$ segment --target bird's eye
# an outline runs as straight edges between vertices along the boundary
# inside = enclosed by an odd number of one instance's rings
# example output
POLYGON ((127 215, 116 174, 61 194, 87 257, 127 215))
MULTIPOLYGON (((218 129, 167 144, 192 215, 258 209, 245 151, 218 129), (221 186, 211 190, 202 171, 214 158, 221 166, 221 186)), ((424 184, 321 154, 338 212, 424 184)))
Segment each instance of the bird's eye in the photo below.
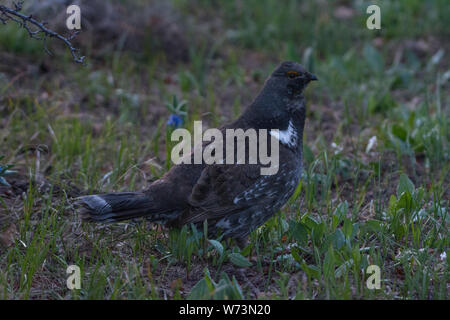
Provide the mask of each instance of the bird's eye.
POLYGON ((299 73, 295 71, 289 71, 288 70, 287 75, 290 79, 293 79, 299 76, 299 73))

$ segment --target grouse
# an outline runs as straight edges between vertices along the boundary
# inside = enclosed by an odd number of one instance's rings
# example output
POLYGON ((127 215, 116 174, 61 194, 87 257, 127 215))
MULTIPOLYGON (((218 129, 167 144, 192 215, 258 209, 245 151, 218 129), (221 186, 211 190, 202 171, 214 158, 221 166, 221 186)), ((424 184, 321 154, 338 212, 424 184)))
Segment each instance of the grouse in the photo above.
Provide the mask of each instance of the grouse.
MULTIPOLYGON (((303 91, 310 81, 317 80, 315 76, 307 71, 299 63, 287 61, 280 64, 266 81, 264 86, 258 95, 237 120, 218 129, 223 133, 228 129, 258 130, 265 129, 278 143, 278 171, 274 174, 261 175, 262 163, 232 163, 192 164, 182 163, 175 165, 163 176, 154 182, 143 192, 130 192, 112 193, 82 196, 78 198, 79 212, 85 220, 97 222, 114 222, 141 217, 169 227, 179 227, 186 224, 202 225, 206 219, 209 234, 216 235, 221 234, 225 238, 233 238, 240 243, 245 243, 249 233, 261 225, 283 206, 294 192, 301 178, 302 166, 302 142, 306 111, 305 99, 303 91)), ((202 148, 206 147, 209 143, 203 143, 202 148)), ((245 151, 250 147, 246 143, 245 151)))

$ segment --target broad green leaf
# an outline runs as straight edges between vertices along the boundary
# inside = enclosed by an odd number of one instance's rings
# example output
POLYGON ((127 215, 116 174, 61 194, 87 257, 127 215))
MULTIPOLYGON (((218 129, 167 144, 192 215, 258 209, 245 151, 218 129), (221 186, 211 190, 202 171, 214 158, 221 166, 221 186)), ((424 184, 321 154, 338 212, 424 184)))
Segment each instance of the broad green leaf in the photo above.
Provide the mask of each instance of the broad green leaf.
POLYGON ((318 223, 311 232, 311 239, 317 244, 319 244, 322 239, 326 228, 324 223, 322 221, 319 225, 318 223))
POLYGON ((223 246, 219 241, 215 240, 208 240, 210 244, 214 247, 221 257, 223 254, 224 249, 223 246))
POLYGON ((411 193, 407 191, 406 191, 401 194, 400 198, 397 203, 397 210, 401 209, 405 209, 408 213, 411 210, 413 205, 411 193))
POLYGON ((291 220, 289 223, 289 229, 293 237, 298 243, 302 245, 306 244, 308 237, 308 233, 306 227, 301 223, 291 220))
POLYGON ((338 278, 340 277, 352 267, 353 263, 353 259, 349 259, 351 260, 346 261, 338 267, 335 271, 335 277, 338 278))
POLYGON ((248 267, 252 266, 252 263, 247 259, 239 253, 233 253, 229 255, 229 257, 230 261, 237 266, 242 267, 248 267))
POLYGON ((332 234, 331 238, 334 249, 335 248, 339 250, 345 243, 345 239, 344 235, 340 229, 338 229, 332 234))
POLYGON ((203 277, 200 281, 195 284, 187 298, 189 300, 200 300, 209 299, 210 297, 210 292, 208 288, 207 284, 204 278, 203 277))
POLYGON ((289 229, 289 225, 287 221, 285 219, 281 218, 280 221, 280 225, 281 223, 283 233, 288 231, 289 229))
POLYGON ((377 232, 381 231, 382 227, 381 225, 381 221, 377 220, 368 220, 364 225, 368 231, 372 231, 377 232))
POLYGON ((6 179, 4 177, 0 177, 0 185, 9 186, 11 185, 6 181, 6 179))
POLYGON ((366 44, 363 49, 363 54, 366 61, 373 72, 378 73, 382 72, 384 69, 384 61, 383 57, 378 51, 376 48, 369 44, 366 44))
POLYGON ((311 230, 313 230, 319 223, 315 219, 311 217, 308 214, 303 217, 302 218, 301 220, 304 225, 311 230))
POLYGON ((353 230, 353 226, 350 219, 346 218, 344 220, 344 224, 342 230, 344 235, 347 239, 351 239, 353 230))
POLYGON ((333 213, 333 215, 337 217, 340 223, 344 218, 345 218, 348 212, 349 208, 348 202, 347 201, 343 201, 345 202, 342 202, 338 205, 333 213))
POLYGON ((397 192, 397 199, 398 197, 399 199, 403 192, 409 192, 411 196, 412 195, 414 191, 414 185, 407 175, 402 173, 400 176, 399 185, 398 183, 397 192))
POLYGON ((397 103, 388 92, 380 97, 380 95, 373 95, 369 97, 368 105, 369 113, 385 112, 388 110, 395 108, 398 104, 397 103))
POLYGON ((394 124, 392 127, 392 134, 404 142, 406 142, 408 134, 407 135, 407 130, 402 127, 402 126, 398 124, 394 124))
POLYGON ((300 264, 302 270, 306 273, 308 277, 318 279, 320 278, 320 271, 318 267, 314 265, 308 265, 304 262, 300 264))
POLYGON ((389 201, 389 206, 388 204, 389 211, 392 211, 396 209, 397 203, 397 199, 395 195, 391 195, 389 201))

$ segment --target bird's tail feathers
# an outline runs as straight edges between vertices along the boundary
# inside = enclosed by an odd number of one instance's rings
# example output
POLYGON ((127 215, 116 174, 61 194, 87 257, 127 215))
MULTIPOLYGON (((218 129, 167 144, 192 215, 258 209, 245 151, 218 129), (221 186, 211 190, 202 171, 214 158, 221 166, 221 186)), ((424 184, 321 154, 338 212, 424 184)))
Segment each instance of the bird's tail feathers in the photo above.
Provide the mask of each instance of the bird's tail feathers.
POLYGON ((84 220, 99 222, 115 222, 145 216, 152 212, 152 206, 151 199, 143 193, 133 192, 124 192, 122 193, 113 193, 93 195, 83 196, 76 199, 79 208, 78 211, 82 216, 84 220))

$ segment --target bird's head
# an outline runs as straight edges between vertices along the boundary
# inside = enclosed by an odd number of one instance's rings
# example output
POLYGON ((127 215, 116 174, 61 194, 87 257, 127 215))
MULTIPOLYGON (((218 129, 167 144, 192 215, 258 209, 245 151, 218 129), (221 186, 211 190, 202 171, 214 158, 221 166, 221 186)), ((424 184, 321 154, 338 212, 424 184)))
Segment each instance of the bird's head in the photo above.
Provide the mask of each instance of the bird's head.
POLYGON ((301 65, 295 62, 286 61, 277 66, 276 68, 266 81, 263 88, 253 102, 245 112, 244 118, 249 119, 253 119, 255 123, 263 124, 260 126, 273 126, 270 128, 284 128, 290 118, 295 114, 299 114, 299 118, 305 119, 305 101, 302 93, 309 82, 317 80, 316 76, 309 72, 301 65))
POLYGON ((296 62, 288 61, 281 63, 274 71, 268 80, 271 86, 278 90, 285 92, 290 96, 294 97, 302 93, 305 87, 312 81, 318 80, 316 76, 306 70, 303 66, 296 62))

